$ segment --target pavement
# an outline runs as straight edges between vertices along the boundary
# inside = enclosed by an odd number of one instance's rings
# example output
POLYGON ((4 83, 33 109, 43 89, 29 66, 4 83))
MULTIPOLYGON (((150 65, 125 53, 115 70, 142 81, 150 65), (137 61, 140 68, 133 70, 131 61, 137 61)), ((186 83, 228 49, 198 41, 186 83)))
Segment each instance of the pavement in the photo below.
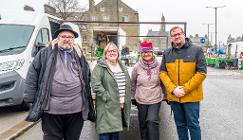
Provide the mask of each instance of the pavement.
POLYGON ((27 122, 23 120, 19 122, 15 125, 10 128, 7 129, 2 132, 1 132, 0 136, 0 140, 10 140, 14 139, 18 137, 23 133, 29 129, 37 123, 39 122, 33 123, 27 122))
MULTIPOLYGON (((209 67, 208 69, 209 73, 207 78, 204 83, 205 100, 201 103, 200 120, 202 131, 202 139, 209 140, 216 140, 220 139, 229 140, 239 140, 243 139, 243 112, 241 108, 243 105, 242 98, 243 100, 243 94, 239 91, 243 91, 242 84, 243 86, 243 71, 237 70, 233 70, 215 69, 209 67)), ((162 103, 160 112, 161 118, 160 126, 161 130, 161 140, 178 140, 177 136, 174 121, 173 114, 172 116, 170 108, 166 103, 162 103)), ((26 126, 26 128, 16 132, 5 138, 2 132, 0 135, 0 140, 14 139, 21 134, 23 134, 15 140, 27 140, 31 139, 40 140, 42 139, 42 135, 40 125, 38 122, 37 125, 23 123, 20 122, 16 124, 15 128, 19 128, 19 126, 26 126), (28 137, 24 136, 24 132, 28 130, 28 137)), ((138 139, 139 132, 138 129, 138 123, 136 113, 136 109, 133 108, 132 117, 132 128, 128 131, 124 131, 122 135, 122 139, 131 140, 131 139, 135 140, 138 139)), ((93 140, 97 138, 95 130, 95 124, 87 121, 84 126, 83 131, 80 138, 82 140, 93 140)), ((14 132, 14 127, 5 131, 7 132, 14 132)))
MULTIPOLYGON (((139 139, 138 123, 137 116, 137 110, 135 106, 132 106, 131 117, 131 126, 129 130, 125 130, 121 133, 120 138, 123 139, 129 140, 131 139, 135 140, 139 139)), ((28 140, 33 139, 38 140, 42 140, 43 135, 41 131, 41 124, 40 122, 33 126, 30 126, 28 131, 26 131, 22 132, 20 136, 16 138, 15 136, 14 139, 17 140, 28 140)), ((84 125, 80 138, 80 140, 93 140, 98 139, 98 135, 96 133, 95 128, 95 124, 89 121, 85 121, 84 124, 84 125)))
MULTIPOLYGON (((174 119, 169 106, 164 102, 161 105, 160 115, 161 117, 160 127, 161 133, 161 140, 165 139, 166 140, 178 140, 175 128, 174 119)), ((39 122, 34 125, 30 125, 24 130, 17 132, 17 134, 12 136, 13 137, 9 137, 10 140, 12 139, 17 140, 29 140, 33 139, 38 140, 42 140, 43 135, 41 131, 41 123, 39 122)), ((132 106, 131 119, 131 126, 129 130, 125 130, 121 133, 120 138, 120 139, 129 140, 138 140, 139 138, 139 130, 138 125, 139 127, 137 116, 137 108, 134 106, 132 106)), ((95 130, 95 124, 88 121, 85 121, 82 133, 81 132, 80 140, 94 140, 98 138, 98 137, 95 130)))

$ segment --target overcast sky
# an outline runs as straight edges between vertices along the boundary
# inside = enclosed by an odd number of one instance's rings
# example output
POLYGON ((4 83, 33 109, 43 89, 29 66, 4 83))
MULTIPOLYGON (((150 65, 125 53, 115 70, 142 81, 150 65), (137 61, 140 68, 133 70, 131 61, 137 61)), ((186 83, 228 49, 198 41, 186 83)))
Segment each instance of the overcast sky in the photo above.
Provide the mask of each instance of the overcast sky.
MULTIPOLYGON (((162 13, 165 15, 166 21, 175 22, 179 21, 180 22, 187 22, 187 35, 193 35, 198 34, 203 37, 207 32, 207 26, 202 24, 206 24, 210 23, 210 32, 214 32, 209 37, 213 39, 214 43, 214 33, 215 29, 214 26, 214 22, 215 10, 210 8, 204 8, 207 6, 221 6, 226 5, 226 8, 219 8, 217 14, 218 12, 218 41, 225 42, 230 33, 233 37, 241 36, 243 33, 243 20, 242 15, 243 11, 242 4, 242 0, 165 0, 121 0, 135 10, 137 10, 139 14, 140 21, 160 21, 162 13)), ((16 5, 24 1, 28 1, 32 3, 44 3, 49 0, 8 0, 15 2, 10 5, 16 5)), ((153 25, 147 25, 146 28, 142 27, 141 30, 141 35, 145 35, 148 29, 151 28, 154 30, 158 30, 158 28, 153 25)), ((88 7, 88 0, 79 0, 81 6, 88 7)), ((0 5, 4 5, 7 1, 2 0, 0 5)), ((95 0, 95 4, 96 4, 102 0, 95 0)))

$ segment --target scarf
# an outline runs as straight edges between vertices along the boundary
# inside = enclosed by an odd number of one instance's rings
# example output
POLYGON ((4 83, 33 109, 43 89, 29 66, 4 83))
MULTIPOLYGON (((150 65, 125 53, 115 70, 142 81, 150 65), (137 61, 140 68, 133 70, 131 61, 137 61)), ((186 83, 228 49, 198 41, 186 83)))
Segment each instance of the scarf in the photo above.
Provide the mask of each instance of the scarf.
POLYGON ((153 59, 153 62, 149 64, 149 63, 141 59, 139 63, 139 64, 143 69, 147 71, 148 79, 149 81, 151 78, 152 73, 151 69, 152 69, 158 66, 158 62, 157 59, 153 59))
POLYGON ((58 47, 58 48, 61 58, 65 64, 66 66, 68 61, 69 62, 75 61, 74 58, 74 56, 73 47, 69 48, 65 49, 67 48, 58 47))

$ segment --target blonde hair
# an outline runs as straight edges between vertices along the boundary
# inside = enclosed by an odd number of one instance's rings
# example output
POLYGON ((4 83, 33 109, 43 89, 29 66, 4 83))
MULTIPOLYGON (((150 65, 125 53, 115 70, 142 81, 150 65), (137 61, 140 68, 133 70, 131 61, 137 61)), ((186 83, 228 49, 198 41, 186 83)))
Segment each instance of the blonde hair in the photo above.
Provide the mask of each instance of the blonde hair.
POLYGON ((104 54, 105 59, 106 57, 106 55, 109 48, 113 47, 118 53, 118 57, 117 60, 119 57, 119 49, 117 45, 113 42, 112 41, 110 42, 105 46, 103 56, 104 54))

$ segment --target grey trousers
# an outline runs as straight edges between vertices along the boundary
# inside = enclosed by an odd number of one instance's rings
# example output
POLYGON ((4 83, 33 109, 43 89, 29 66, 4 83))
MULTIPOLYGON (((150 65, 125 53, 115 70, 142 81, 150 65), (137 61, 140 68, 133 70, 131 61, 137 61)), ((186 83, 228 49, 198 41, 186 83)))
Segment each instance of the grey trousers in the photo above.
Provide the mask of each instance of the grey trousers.
POLYGON ((158 103, 149 105, 145 104, 139 104, 138 102, 138 115, 140 131, 141 140, 158 140, 160 139, 159 126, 160 119, 159 116, 159 112, 161 104, 161 102, 158 103))

